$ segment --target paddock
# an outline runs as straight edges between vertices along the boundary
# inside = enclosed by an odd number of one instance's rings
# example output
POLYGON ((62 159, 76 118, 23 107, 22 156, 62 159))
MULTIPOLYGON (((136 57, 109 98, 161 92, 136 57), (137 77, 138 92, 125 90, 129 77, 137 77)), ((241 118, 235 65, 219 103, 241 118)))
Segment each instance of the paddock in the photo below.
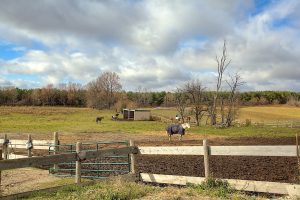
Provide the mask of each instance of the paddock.
MULTIPOLYGON (((208 141, 207 151, 209 172, 214 178, 218 178, 226 180, 238 189, 242 189, 247 191, 266 192, 280 194, 285 194, 298 195, 299 187, 297 177, 297 165, 295 140, 291 138, 275 140, 271 138, 260 141, 248 139, 246 140, 230 140, 230 139, 218 141, 217 139, 208 141), (277 192, 269 188, 277 188, 277 192), (247 185, 248 183, 249 187, 241 187, 247 185)), ((124 152, 129 152, 133 153, 130 162, 131 166, 130 171, 135 173, 139 177, 141 181, 150 182, 184 185, 188 183, 201 183, 204 179, 206 175, 205 162, 204 156, 205 152, 202 140, 186 140, 181 142, 177 141, 170 142, 166 141, 135 141, 135 146, 139 151, 132 151, 126 147, 119 149, 124 152)), ((68 159, 77 159, 72 157, 69 158, 67 154, 57 155, 57 158, 63 156, 68 159)), ((24 162, 16 167, 22 167, 26 166, 26 162, 24 162)), ((92 155, 104 155, 102 154, 88 154, 90 159, 92 155)), ((47 161, 48 164, 55 161, 47 161)), ((18 163, 18 158, 14 163, 18 163)), ((37 161, 40 158, 36 157, 37 161)), ((34 166, 34 164, 29 165, 34 166)))

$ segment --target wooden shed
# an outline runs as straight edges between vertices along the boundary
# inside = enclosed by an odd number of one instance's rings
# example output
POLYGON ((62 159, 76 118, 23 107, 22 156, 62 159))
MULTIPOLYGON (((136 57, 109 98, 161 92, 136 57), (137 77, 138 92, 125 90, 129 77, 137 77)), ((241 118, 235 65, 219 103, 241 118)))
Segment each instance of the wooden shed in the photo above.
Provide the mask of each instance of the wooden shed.
POLYGON ((123 109, 123 118, 126 120, 133 120, 138 121, 138 120, 142 121, 146 121, 151 119, 151 114, 150 110, 138 109, 123 109))

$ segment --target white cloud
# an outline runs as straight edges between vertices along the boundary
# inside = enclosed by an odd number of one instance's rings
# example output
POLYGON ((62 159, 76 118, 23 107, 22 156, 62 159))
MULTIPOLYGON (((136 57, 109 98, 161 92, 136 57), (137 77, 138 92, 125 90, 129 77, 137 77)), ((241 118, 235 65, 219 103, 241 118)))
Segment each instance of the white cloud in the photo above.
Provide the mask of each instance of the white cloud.
MULTIPOLYGON (((166 1, 151 0, 147 1, 79 1, 75 0, 57 1, 41 1, 27 2, 1 1, 4 6, 0 7, 0 40, 5 40, 16 44, 25 55, 14 59, 0 61, 2 78, 11 74, 36 75, 39 80, 28 82, 27 86, 39 84, 43 85, 68 81, 78 81, 85 83, 95 78, 103 71, 114 71, 119 74, 125 89, 134 89, 140 86, 151 89, 171 89, 192 78, 199 78, 212 89, 216 70, 215 56, 220 54, 223 39, 227 39, 229 56, 232 60, 230 71, 239 71, 243 78, 248 83, 244 88, 259 89, 271 89, 300 90, 299 82, 300 78, 299 63, 300 47, 296 44, 300 43, 299 21, 300 16, 297 12, 300 4, 297 0, 277 1, 269 5, 261 12, 252 16, 249 11, 253 9, 253 2, 236 0, 224 1, 206 1, 192 0, 187 2, 182 0, 166 1), (36 49, 35 43, 43 46, 36 49)), ((17 82, 25 85, 27 83, 17 82)))

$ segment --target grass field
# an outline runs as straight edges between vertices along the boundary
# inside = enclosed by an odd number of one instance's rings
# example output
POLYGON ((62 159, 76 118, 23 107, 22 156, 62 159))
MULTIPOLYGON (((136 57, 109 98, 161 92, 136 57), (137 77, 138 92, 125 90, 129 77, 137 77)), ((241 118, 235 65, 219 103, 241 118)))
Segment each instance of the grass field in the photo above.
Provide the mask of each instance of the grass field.
POLYGON ((164 124, 153 121, 112 121, 110 117, 116 113, 108 110, 100 111, 95 109, 83 108, 48 107, 0 107, 0 128, 1 132, 19 132, 42 133, 47 133, 56 131, 70 133, 90 133, 113 132, 137 133, 144 131, 157 131, 164 128, 164 124), (100 124, 96 124, 95 120, 96 116, 104 116, 104 120, 100 124))
MULTIPOLYGON (((300 120, 300 108, 298 107, 282 106, 252 106, 248 107, 242 107, 239 109, 238 116, 238 120, 243 121, 247 120, 245 119, 250 119, 254 122, 271 122, 279 120, 283 121, 290 120, 300 120)), ((156 109, 152 110, 152 113, 168 118, 173 117, 173 119, 177 113, 178 115, 178 113, 175 108, 167 109, 163 109, 165 108, 161 109, 156 109)))
MULTIPOLYGON (((139 134, 147 132, 164 131, 168 122, 152 121, 112 121, 111 116, 116 113, 108 110, 100 111, 95 109, 83 108, 49 107, 0 107, 0 133, 50 133, 56 131, 68 134, 69 133, 101 133, 110 132, 114 133, 139 134), (100 124, 96 124, 95 120, 96 116, 104 116, 104 120, 100 124)), ((263 127, 235 127, 223 129, 219 129, 211 127, 205 127, 193 127, 188 131, 195 134, 207 135, 226 136, 232 136, 236 137, 241 136, 279 137, 290 136, 294 136, 298 131, 298 134, 300 129, 263 127)), ((241 109, 240 116, 242 120, 250 118, 255 119, 271 120, 278 119, 300 119, 300 108, 284 107, 246 107, 241 109)), ((152 111, 153 114, 163 116, 167 118, 173 117, 177 114, 175 109, 157 109, 152 111)))
POLYGON ((300 120, 300 108, 298 107, 278 106, 258 106, 254 107, 244 107, 240 109, 239 118, 239 120, 251 119, 253 121, 259 122, 266 121, 264 122, 272 121, 281 120, 279 121, 292 120, 300 120))

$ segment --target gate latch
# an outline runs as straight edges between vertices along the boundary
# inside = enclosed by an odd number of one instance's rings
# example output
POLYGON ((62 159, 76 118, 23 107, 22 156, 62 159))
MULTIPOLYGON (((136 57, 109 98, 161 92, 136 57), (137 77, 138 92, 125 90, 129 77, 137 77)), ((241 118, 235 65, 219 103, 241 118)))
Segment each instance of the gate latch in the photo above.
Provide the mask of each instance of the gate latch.
POLYGON ((82 161, 86 160, 86 152, 84 151, 77 153, 77 159, 78 161, 82 161))

